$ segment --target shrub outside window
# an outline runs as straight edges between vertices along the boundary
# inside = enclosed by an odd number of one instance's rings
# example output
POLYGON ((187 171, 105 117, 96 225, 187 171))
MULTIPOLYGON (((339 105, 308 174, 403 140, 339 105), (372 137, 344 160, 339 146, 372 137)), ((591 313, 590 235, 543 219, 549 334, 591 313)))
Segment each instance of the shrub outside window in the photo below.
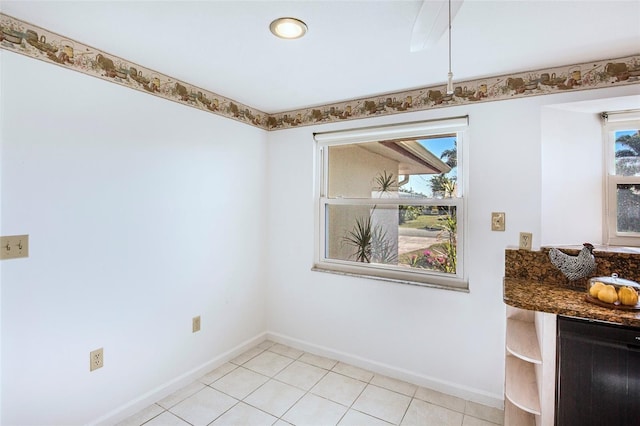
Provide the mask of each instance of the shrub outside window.
POLYGON ((462 137, 468 121, 467 117, 453 119, 430 121, 392 126, 316 134, 318 165, 317 192, 318 196, 316 269, 414 284, 461 289, 467 289, 463 268, 465 211, 464 206, 464 181, 462 159, 462 137))
POLYGON ((640 246, 640 110, 631 112, 611 113, 604 113, 607 155, 605 234, 605 241, 612 245, 640 246))

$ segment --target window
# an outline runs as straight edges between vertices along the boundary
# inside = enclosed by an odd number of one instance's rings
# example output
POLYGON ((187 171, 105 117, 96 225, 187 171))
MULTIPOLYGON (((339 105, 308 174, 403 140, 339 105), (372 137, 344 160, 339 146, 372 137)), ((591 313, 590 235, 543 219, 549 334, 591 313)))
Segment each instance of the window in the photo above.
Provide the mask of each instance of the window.
POLYGON ((608 244, 615 245, 640 246, 640 111, 626 111, 628 112, 603 113, 605 134, 607 163, 605 221, 605 240, 608 244))
POLYGON ((467 289, 463 268, 465 210, 462 137, 468 121, 467 117, 452 119, 316 134, 318 166, 317 189, 318 210, 316 226, 317 238, 315 269, 415 284, 462 289, 467 289))

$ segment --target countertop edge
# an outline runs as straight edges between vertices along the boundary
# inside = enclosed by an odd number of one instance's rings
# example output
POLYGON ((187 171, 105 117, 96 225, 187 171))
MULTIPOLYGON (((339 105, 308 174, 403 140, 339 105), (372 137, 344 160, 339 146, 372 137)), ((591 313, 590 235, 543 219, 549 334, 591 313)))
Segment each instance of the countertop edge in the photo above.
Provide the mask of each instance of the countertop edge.
POLYGON ((640 327, 640 311, 631 311, 605 308, 585 301, 586 292, 558 286, 510 278, 503 278, 503 301, 507 305, 523 309, 604 322, 627 326, 640 327))

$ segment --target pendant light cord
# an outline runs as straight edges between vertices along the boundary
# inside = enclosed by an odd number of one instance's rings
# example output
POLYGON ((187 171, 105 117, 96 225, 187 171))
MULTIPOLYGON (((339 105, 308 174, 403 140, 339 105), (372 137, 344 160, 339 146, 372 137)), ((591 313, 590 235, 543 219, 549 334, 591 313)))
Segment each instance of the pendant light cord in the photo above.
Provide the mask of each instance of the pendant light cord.
POLYGON ((451 0, 449 0, 448 3, 448 21, 449 25, 448 29, 449 53, 449 73, 451 73, 451 0))
POLYGON ((453 89, 453 81, 452 83, 453 74, 451 68, 451 0, 448 0, 448 19, 449 25, 448 30, 449 52, 449 68, 447 85, 446 92, 448 95, 453 94, 454 90, 453 89))

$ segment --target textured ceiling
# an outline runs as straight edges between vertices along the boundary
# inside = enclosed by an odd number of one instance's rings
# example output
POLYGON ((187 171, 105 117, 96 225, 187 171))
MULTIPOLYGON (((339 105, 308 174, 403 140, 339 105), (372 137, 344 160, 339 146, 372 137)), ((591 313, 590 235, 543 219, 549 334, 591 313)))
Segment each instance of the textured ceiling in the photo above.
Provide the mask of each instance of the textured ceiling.
MULTIPOLYGON (((1 1, 0 8, 2 12, 269 113, 273 113, 345 100, 445 83, 448 66, 446 34, 429 50, 410 53, 412 27, 423 2, 409 0, 346 1, 216 1, 1 1), (268 24, 279 16, 293 16, 304 20, 310 28, 307 37, 292 41, 278 40, 269 33, 268 24)), ((465 0, 452 24, 452 48, 454 80, 465 80, 632 55, 640 53, 640 1, 499 1, 465 0)))

